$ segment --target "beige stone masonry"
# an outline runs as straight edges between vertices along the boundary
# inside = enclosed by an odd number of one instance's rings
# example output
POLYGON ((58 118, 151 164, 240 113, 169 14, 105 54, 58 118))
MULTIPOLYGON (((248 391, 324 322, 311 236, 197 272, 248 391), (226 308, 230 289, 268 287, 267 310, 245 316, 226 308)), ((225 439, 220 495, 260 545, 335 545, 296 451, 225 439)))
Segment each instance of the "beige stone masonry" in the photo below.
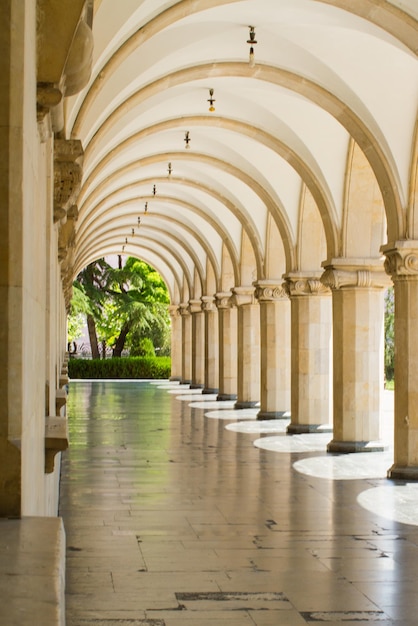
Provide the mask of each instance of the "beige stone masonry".
POLYGON ((395 393, 394 416, 395 423, 394 440, 394 463, 387 473, 390 478, 411 479, 418 480, 418 241, 398 241, 391 245, 385 246, 382 250, 386 256, 385 269, 393 279, 395 300, 395 338, 396 342, 395 359, 395 393))
POLYGON ((321 281, 332 290, 333 302, 333 336, 334 340, 333 359, 334 376, 333 385, 333 439, 328 446, 329 452, 357 452, 381 450, 379 424, 381 401, 383 390, 383 348, 384 290, 389 284, 389 280, 383 269, 383 262, 379 259, 334 259, 323 264, 325 269, 321 281))
POLYGON ((205 394, 218 393, 219 389, 219 341, 218 312, 215 303, 215 296, 202 296, 201 300, 204 313, 205 325, 205 331, 204 335, 205 341, 205 362, 204 373, 205 379, 203 393, 205 394))
POLYGON ((178 305, 173 304, 168 308, 171 319, 171 373, 170 380, 177 381, 182 379, 182 319, 178 305))
POLYGON ((238 358, 237 381, 237 397, 235 408, 240 409, 253 407, 257 405, 260 399, 260 318, 259 305, 255 297, 255 290, 253 286, 241 286, 232 288, 232 301, 237 308, 238 313, 237 320, 238 358))
POLYGON ((237 396, 237 310, 232 301, 232 292, 219 292, 215 295, 218 312, 219 348, 219 385, 218 400, 235 400, 237 396))
POLYGON ((191 315, 189 309, 189 303, 180 303, 179 307, 182 323, 182 367, 181 384, 190 384, 192 380, 192 356, 191 352, 192 336, 192 324, 191 315))
POLYGON ((285 287, 291 302, 291 422, 287 429, 289 433, 306 433, 326 430, 327 425, 331 423, 331 382, 330 378, 331 366, 330 360, 332 327, 331 320, 331 292, 320 280, 321 272, 305 274, 295 272, 285 275, 285 287))
POLYGON ((271 419, 287 417, 290 409, 290 300, 280 281, 274 282, 266 280, 255 283, 256 290, 255 294, 260 306, 260 409, 257 419, 271 419))
POLYGON ((189 300, 189 311, 192 317, 192 343, 191 347, 192 355, 192 375, 190 388, 203 389, 205 376, 204 370, 205 362, 204 358, 205 354, 205 323, 204 314, 202 308, 202 304, 201 300, 189 300))

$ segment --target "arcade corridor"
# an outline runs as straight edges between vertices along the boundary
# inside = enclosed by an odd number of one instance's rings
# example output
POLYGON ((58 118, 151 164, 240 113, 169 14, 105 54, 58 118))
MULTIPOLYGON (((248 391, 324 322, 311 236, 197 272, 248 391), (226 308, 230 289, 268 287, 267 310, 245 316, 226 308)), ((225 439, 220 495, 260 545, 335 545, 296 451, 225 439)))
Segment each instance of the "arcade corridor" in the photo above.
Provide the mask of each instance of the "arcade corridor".
MULTIPOLYGON (((416 625, 418 569, 418 526, 405 523, 416 508, 415 485, 384 479, 392 452, 350 455, 326 455, 325 446, 331 433, 285 436, 286 419, 255 423, 256 410, 231 411, 232 402, 214 402, 214 397, 175 383, 72 381, 68 401, 71 446, 63 456, 60 508, 67 534, 67 626, 99 625, 116 626, 268 626, 294 626, 308 623, 345 624, 369 623, 402 626, 416 625), (252 442, 267 446, 277 451, 255 447, 252 442)), ((384 423, 392 423, 392 393, 385 392, 384 423)))

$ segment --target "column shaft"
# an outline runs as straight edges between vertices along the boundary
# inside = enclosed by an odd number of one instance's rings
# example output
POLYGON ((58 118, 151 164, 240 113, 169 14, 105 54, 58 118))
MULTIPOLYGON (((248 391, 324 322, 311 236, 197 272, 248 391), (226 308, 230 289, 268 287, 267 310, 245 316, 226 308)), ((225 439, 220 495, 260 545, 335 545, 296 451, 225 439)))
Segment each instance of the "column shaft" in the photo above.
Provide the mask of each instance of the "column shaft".
POLYGON ((394 286, 395 308, 395 393, 394 415, 395 419, 394 444, 394 463, 388 472, 388 477, 396 479, 413 480, 418 480, 418 241, 401 241, 383 249, 387 257, 385 265, 387 272, 392 275, 394 286))
POLYGON ((171 373, 170 380, 175 381, 181 381, 182 377, 182 317, 181 317, 178 305, 172 305, 169 307, 169 311, 171 318, 171 373))
POLYGON ((238 359, 237 382, 237 400, 235 406, 238 409, 254 407, 258 404, 260 397, 260 317, 259 306, 254 297, 254 288, 242 287, 233 288, 233 299, 238 309, 238 331, 237 335, 238 339, 238 359))
POLYGON ((326 271, 323 277, 324 282, 332 288, 333 308, 333 326, 334 346, 333 351, 334 381, 333 385, 334 401, 334 428, 333 439, 328 446, 329 452, 355 452, 384 450, 380 440, 380 414, 384 367, 383 351, 384 287, 389 283, 379 260, 373 265, 363 267, 340 265, 335 262, 326 271))
POLYGON ((274 419, 288 416, 290 408, 290 302, 288 297, 281 285, 273 284, 265 281, 256 284, 257 290, 256 294, 260 308, 260 410, 256 419, 274 419))
POLYGON ((308 277, 295 274, 286 277, 291 303, 291 422, 287 430, 291 434, 314 432, 318 431, 331 430, 331 401, 330 397, 331 381, 330 376, 331 336, 332 332, 331 317, 331 303, 330 292, 319 282, 319 276, 312 275, 308 277))
POLYGON ((181 384, 191 384, 192 380, 192 357, 191 353, 192 335, 191 316, 188 310, 188 304, 183 302, 180 306, 180 310, 182 322, 182 367, 181 384))
POLYGON ((216 293, 216 304, 218 311, 219 353, 219 390, 217 399, 221 401, 226 400, 236 400, 237 396, 237 357, 238 353, 237 346, 237 309, 232 304, 231 300, 232 292, 216 293))
POLYGON ((205 345, 205 325, 204 314, 202 310, 202 304, 200 300, 190 300, 189 308, 192 318, 192 344, 191 348, 192 354, 192 376, 190 388, 199 389, 204 387, 204 367, 205 345))
POLYGON ((214 305, 215 299, 213 296, 203 296, 202 298, 205 320, 205 351, 204 386, 203 394, 217 394, 219 390, 219 344, 218 313, 214 305))

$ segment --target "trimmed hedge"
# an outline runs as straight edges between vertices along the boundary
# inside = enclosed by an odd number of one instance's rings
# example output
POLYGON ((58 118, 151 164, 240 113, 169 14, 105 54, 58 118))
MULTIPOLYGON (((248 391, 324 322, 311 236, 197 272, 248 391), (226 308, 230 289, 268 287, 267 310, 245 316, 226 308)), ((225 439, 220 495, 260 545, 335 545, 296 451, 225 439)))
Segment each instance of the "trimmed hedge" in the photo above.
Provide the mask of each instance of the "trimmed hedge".
POLYGON ((98 359, 70 359, 68 366, 68 373, 70 378, 79 379, 165 379, 170 377, 171 369, 171 358, 166 356, 164 357, 136 357, 120 358, 98 359))

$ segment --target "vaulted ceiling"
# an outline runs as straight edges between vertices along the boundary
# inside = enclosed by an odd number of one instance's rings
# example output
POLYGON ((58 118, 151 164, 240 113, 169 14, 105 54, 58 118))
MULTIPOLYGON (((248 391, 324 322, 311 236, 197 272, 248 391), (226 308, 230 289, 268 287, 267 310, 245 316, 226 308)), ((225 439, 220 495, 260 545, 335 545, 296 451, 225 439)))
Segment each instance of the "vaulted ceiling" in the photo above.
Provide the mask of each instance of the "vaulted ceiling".
POLYGON ((259 279, 280 279, 285 272, 321 272, 321 262, 336 257, 378 257, 381 244, 411 235, 411 217, 414 203, 411 173, 416 165, 416 127, 418 103, 418 6, 416 0, 122 0, 96 0, 93 14, 94 56, 91 82, 78 94, 66 99, 66 136, 81 139, 84 149, 84 173, 77 226, 76 272, 102 255, 122 253, 143 258, 164 276, 173 299, 193 297, 259 279), (254 26, 254 65, 249 63, 250 27, 254 26), (210 110, 211 89, 214 110, 210 110))

